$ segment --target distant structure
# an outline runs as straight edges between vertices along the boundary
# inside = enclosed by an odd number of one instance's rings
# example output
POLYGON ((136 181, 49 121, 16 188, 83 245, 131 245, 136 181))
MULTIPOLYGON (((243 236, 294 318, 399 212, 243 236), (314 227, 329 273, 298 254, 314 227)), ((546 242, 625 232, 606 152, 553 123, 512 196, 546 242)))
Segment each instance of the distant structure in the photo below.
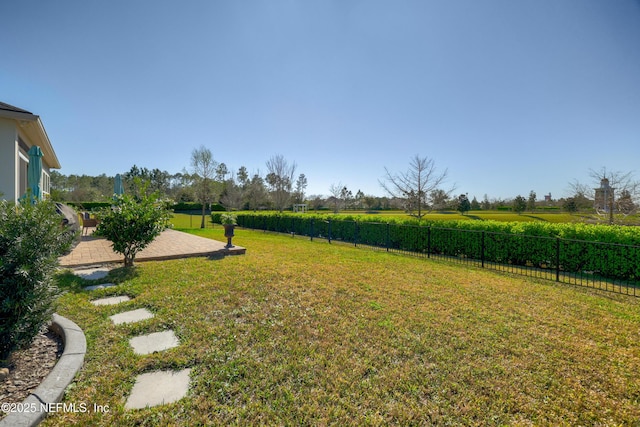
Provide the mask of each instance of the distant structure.
POLYGON ((550 192, 548 195, 544 195, 544 200, 546 203, 550 203, 552 201, 552 197, 550 192))
POLYGON ((611 187, 607 178, 603 178, 600 183, 600 187, 595 189, 595 197, 594 206, 597 211, 609 212, 610 207, 613 206, 615 188, 611 187))
POLYGON ((308 208, 307 204, 294 204, 293 207, 293 212, 298 213, 298 212, 302 213, 306 213, 308 209, 308 208))

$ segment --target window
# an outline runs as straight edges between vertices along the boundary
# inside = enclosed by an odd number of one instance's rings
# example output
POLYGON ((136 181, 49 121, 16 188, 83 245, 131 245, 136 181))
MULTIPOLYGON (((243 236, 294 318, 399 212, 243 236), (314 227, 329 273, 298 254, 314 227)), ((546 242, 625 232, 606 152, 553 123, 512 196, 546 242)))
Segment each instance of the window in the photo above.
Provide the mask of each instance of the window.
POLYGON ((43 171, 42 173, 41 184, 41 188, 43 196, 49 195, 50 191, 50 176, 47 172, 43 171))
POLYGON ((20 196, 26 193, 27 187, 27 181, 28 161, 21 155, 19 159, 18 183, 18 195, 20 196))

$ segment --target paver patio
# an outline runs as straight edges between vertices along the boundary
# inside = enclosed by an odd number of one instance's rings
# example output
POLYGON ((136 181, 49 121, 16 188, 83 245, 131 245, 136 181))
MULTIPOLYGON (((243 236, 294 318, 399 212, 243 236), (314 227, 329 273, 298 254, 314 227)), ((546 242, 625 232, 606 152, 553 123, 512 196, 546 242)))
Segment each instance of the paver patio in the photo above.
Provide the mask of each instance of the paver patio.
MULTIPOLYGON (((238 246, 227 249, 225 243, 170 229, 166 229, 147 247, 136 255, 136 262, 155 260, 161 260, 181 258, 195 256, 219 256, 241 254, 246 252, 245 248, 238 246)), ((60 258, 60 266, 65 267, 76 267, 110 263, 123 263, 123 255, 113 252, 110 242, 103 238, 98 238, 91 235, 83 236, 77 246, 68 254, 60 258)))

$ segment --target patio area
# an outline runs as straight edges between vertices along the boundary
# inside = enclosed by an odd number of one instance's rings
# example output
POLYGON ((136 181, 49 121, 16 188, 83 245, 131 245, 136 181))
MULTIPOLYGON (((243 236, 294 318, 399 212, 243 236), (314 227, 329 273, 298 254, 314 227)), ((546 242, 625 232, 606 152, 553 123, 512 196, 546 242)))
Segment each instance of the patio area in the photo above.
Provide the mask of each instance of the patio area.
MULTIPOLYGON (((173 259, 197 256, 205 256, 209 257, 245 254, 246 248, 235 246, 229 249, 225 248, 225 243, 170 229, 166 229, 148 247, 138 253, 136 257, 136 262, 173 259)), ((77 246, 68 254, 60 258, 60 266, 68 268, 91 265, 123 262, 123 255, 113 252, 110 242, 103 238, 94 237, 90 234, 82 237, 77 246)))

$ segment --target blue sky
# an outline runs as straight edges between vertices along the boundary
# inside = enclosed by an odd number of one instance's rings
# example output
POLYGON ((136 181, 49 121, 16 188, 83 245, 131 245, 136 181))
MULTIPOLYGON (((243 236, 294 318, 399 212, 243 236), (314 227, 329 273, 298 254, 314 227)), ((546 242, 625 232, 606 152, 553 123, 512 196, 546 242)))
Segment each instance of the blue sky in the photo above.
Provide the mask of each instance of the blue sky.
POLYGON ((415 154, 432 158, 440 170, 448 169, 450 185, 481 200, 483 196, 508 198, 534 190, 539 196, 551 192, 554 198, 566 195, 571 181, 589 182, 589 168, 634 171, 640 179, 640 2, 632 0, 452 0, 388 1, 366 0, 164 1, 40 1, 8 0, 0 3, 3 26, 1 42, 0 100, 40 115, 60 160, 63 174, 113 175, 128 171, 133 164, 175 172, 189 167, 191 150, 203 145, 212 150, 215 159, 236 170, 243 165, 251 172, 266 173, 265 161, 281 153, 308 177, 307 194, 328 194, 330 184, 341 182, 354 192, 384 195, 378 182, 385 170, 404 171, 415 154))

